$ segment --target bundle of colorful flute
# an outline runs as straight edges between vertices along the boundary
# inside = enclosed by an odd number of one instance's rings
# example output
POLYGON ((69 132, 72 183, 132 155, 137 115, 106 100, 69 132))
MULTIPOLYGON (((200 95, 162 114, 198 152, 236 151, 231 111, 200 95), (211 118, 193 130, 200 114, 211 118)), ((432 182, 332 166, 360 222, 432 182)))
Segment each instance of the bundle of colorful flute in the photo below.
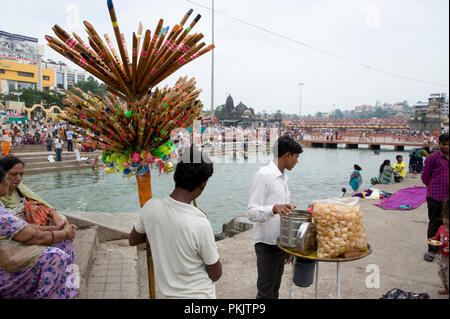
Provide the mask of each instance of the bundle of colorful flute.
POLYGON ((66 90, 67 95, 63 102, 66 108, 59 118, 75 126, 74 131, 88 139, 90 146, 103 151, 103 161, 111 168, 107 172, 119 171, 128 176, 131 172, 143 173, 148 169, 147 164, 157 163, 161 166, 169 160, 173 145, 169 139, 171 131, 176 128, 186 128, 192 126, 194 120, 199 117, 203 106, 201 101, 197 99, 202 90, 195 87, 195 79, 179 78, 174 87, 170 88, 166 86, 161 90, 156 88, 154 92, 145 96, 141 101, 132 103, 125 103, 112 94, 101 97, 74 87, 76 94, 66 90))
POLYGON ((88 21, 84 21, 88 37, 88 42, 83 41, 75 32, 72 36, 56 24, 52 29, 57 37, 45 36, 49 46, 53 49, 105 83, 108 91, 129 102, 139 101, 146 96, 149 91, 166 78, 183 66, 214 48, 214 44, 205 47, 205 42, 198 43, 203 38, 203 34, 199 33, 188 34, 199 20, 201 16, 197 15, 186 29, 182 28, 194 10, 189 10, 178 24, 169 31, 169 27, 163 27, 163 19, 160 19, 152 36, 151 30, 146 30, 141 47, 142 32, 143 28, 140 22, 137 34, 133 32, 132 41, 132 50, 131 55, 128 54, 124 35, 120 31, 114 7, 112 0, 108 0, 107 4, 119 51, 118 55, 108 35, 104 35, 107 47, 92 25, 88 21))

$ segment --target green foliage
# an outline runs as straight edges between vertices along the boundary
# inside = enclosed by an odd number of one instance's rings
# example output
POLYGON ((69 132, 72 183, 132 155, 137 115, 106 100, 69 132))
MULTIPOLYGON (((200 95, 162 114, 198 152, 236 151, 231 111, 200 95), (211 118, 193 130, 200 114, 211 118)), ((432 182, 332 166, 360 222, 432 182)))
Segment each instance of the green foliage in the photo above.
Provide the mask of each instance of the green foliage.
MULTIPOLYGON (((106 85, 106 84, 97 82, 92 75, 87 78, 87 81, 83 81, 77 82, 75 86, 77 87, 85 92, 91 91, 93 93, 98 95, 102 97, 106 95, 107 94, 106 85)), ((76 92, 71 88, 70 90, 74 93, 76 92)))
POLYGON ((225 117, 226 111, 225 113, 225 108, 226 108, 225 104, 219 106, 214 110, 214 114, 219 120, 223 120, 225 117))
POLYGON ((5 94, 0 95, 0 99, 4 104, 7 101, 17 101, 19 98, 19 101, 24 102, 26 107, 31 107, 36 104, 49 105, 49 106, 58 105, 59 107, 63 107, 62 101, 64 94, 59 93, 56 91, 47 92, 45 91, 39 91, 35 89, 29 88, 18 90, 5 94), (19 96, 13 94, 15 92, 19 92, 22 94, 19 96))

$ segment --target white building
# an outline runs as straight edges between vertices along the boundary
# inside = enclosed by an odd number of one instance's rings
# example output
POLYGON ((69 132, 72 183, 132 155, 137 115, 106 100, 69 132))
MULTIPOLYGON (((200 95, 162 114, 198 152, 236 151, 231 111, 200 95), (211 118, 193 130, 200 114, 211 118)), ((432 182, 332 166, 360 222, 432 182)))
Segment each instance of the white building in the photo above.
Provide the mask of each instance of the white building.
POLYGON ((42 67, 55 70, 55 89, 60 92, 64 90, 68 89, 75 85, 78 82, 87 80, 87 74, 84 70, 76 69, 69 68, 65 63, 61 62, 55 62, 49 59, 50 60, 42 60, 42 67))

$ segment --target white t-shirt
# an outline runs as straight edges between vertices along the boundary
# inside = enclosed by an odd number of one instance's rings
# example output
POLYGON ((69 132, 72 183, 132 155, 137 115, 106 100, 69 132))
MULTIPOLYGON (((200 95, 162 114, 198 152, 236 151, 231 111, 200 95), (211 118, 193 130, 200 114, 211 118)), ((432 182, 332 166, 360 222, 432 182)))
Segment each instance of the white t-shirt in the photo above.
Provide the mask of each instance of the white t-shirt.
POLYGON ((76 159, 76 161, 81 161, 80 153, 78 149, 75 149, 74 151, 76 159))
POLYGON ((11 137, 7 134, 3 134, 2 140, 5 142, 11 142, 11 137))
POLYGON ((69 130, 67 131, 66 132, 66 137, 68 141, 73 139, 73 132, 69 130))
POLYGON ((63 144, 65 143, 61 140, 61 142, 58 142, 56 139, 54 143, 55 144, 55 148, 61 149, 63 144))
POLYGON ((148 201, 143 207, 135 224, 135 230, 139 233, 146 233, 150 243, 155 270, 155 280, 162 294, 168 298, 216 298, 215 291, 215 285, 206 272, 205 265, 215 264, 219 258, 214 236, 210 223, 204 214, 194 206, 177 201, 167 195, 163 200, 155 198, 148 201))

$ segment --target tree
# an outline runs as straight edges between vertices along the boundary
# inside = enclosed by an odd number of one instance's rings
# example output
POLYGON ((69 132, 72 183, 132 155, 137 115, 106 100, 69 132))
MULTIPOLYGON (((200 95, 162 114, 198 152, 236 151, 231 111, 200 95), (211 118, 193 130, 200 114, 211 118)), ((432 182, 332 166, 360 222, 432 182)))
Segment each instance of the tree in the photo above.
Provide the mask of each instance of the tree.
POLYGON ((324 117, 323 116, 322 112, 317 112, 315 115, 315 117, 322 118, 320 117, 324 117))
MULTIPOLYGON (((81 81, 76 83, 75 86, 84 91, 85 92, 91 91, 93 93, 98 95, 102 97, 106 95, 107 94, 106 85, 106 84, 96 81, 93 76, 89 76, 86 81, 81 81)), ((72 89, 69 90, 75 93, 76 92, 72 89)))
POLYGON ((344 114, 343 113, 340 109, 336 109, 334 112, 334 116, 332 117, 337 118, 344 118, 344 114))
MULTIPOLYGON (((59 107, 63 107, 62 100, 65 94, 61 94, 56 91, 48 92, 44 91, 40 91, 30 88, 19 90, 13 92, 20 92, 19 101, 24 102, 26 107, 31 107, 36 104, 48 105, 52 106, 57 104, 59 107)), ((18 97, 11 92, 0 97, 3 102, 10 101, 17 101, 18 97)))
POLYGON ((223 120, 225 117, 225 104, 223 105, 221 105, 215 108, 214 113, 215 117, 216 117, 221 120, 223 120))

